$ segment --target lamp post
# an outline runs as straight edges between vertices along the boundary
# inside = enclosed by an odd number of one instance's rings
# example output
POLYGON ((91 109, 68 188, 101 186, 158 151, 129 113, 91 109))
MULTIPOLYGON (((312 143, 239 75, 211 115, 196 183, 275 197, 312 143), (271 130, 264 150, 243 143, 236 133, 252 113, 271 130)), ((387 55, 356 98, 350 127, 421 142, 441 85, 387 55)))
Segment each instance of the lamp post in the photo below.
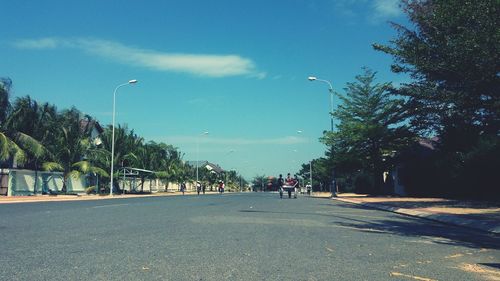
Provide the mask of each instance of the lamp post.
POLYGON ((110 196, 114 195, 113 194, 113 186, 114 166, 114 144, 115 124, 115 103, 117 90, 121 87, 124 86, 131 84, 134 84, 138 82, 137 80, 133 79, 134 80, 130 80, 126 83, 121 84, 116 87, 113 94, 113 103, 112 124, 112 141, 111 146, 112 144, 111 153, 111 169, 110 173, 111 177, 110 186, 110 196))
MULTIPOLYGON (((318 77, 313 76, 309 76, 308 79, 310 81, 317 81, 325 83, 327 83, 329 87, 330 99, 330 110, 331 128, 331 132, 333 132, 333 114, 332 116, 333 110, 333 97, 334 91, 331 82, 327 80, 316 78, 318 77)), ((333 176, 333 180, 331 185, 331 190, 332 197, 336 197, 336 186, 335 173, 335 169, 334 167, 332 172, 333 176)))
MULTIPOLYGON (((312 196, 312 188, 313 184, 312 179, 312 159, 311 159, 309 163, 310 173, 310 177, 311 193, 310 193, 312 196)), ((304 132, 301 130, 297 130, 297 134, 301 134, 304 132)), ((310 156, 312 157, 312 155, 310 156)))
POLYGON ((333 97, 334 91, 331 82, 327 80, 321 79, 318 78, 314 76, 307 77, 309 81, 317 81, 327 83, 329 87, 330 99, 330 107, 331 130, 333 133, 333 117, 331 114, 332 112, 333 114, 333 97))
POLYGON ((206 131, 204 132, 198 136, 197 141, 197 146, 196 167, 196 186, 197 186, 199 179, 199 137, 202 136, 210 134, 208 133, 210 132, 206 131))
MULTIPOLYGON (((224 175, 225 179, 224 181, 226 185, 229 184, 227 175, 228 171, 224 170, 224 175)), ((235 150, 234 149, 230 149, 226 154, 226 156, 230 155, 230 154, 235 152, 235 150)), ((229 171, 230 173, 230 170, 229 171)))

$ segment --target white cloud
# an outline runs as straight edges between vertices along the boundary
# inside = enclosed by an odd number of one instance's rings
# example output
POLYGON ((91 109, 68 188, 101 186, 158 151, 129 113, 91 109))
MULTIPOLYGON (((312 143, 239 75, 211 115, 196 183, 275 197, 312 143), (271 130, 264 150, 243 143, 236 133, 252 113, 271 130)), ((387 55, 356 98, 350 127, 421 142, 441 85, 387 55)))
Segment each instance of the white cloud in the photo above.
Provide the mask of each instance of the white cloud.
POLYGON ((306 143, 309 139, 301 137, 289 136, 278 138, 257 139, 237 138, 214 138, 210 137, 182 136, 170 136, 168 137, 159 137, 154 139, 160 139, 163 141, 177 145, 182 144, 193 144, 198 142, 205 144, 228 145, 291 145, 295 144, 306 143))
POLYGON ((132 47, 116 42, 98 39, 78 38, 72 39, 50 38, 43 38, 39 39, 25 39, 16 41, 13 45, 18 48, 33 49, 73 48, 82 50, 87 53, 116 61, 122 63, 149 68, 155 70, 173 72, 183 72, 203 76, 216 77, 220 77, 244 75, 261 79, 265 77, 265 73, 257 71, 253 61, 238 55, 216 55, 200 54, 168 53, 132 47))
POLYGON ((401 10, 399 6, 399 0, 375 0, 374 2, 374 6, 376 14, 376 17, 384 17, 382 18, 399 16, 401 14, 401 10))
POLYGON ((21 49, 53 49, 59 46, 59 40, 52 38, 44 38, 40 39, 26 39, 18 40, 13 43, 14 46, 21 49))
POLYGON ((350 18, 355 18, 359 16, 364 12, 366 12, 366 19, 370 22, 375 23, 379 23, 380 21, 399 16, 402 14, 399 4, 400 0, 335 0, 334 3, 337 12, 338 12, 345 17, 350 18))

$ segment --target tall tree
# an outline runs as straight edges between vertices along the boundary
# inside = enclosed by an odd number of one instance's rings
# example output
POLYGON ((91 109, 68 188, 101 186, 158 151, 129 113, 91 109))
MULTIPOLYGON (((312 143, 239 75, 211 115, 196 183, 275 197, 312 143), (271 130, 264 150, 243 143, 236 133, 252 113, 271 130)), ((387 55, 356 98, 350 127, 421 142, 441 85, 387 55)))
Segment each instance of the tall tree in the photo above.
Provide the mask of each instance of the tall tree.
POLYGON ((1 78, 0 81, 0 162, 2 166, 10 167, 13 162, 8 160, 12 160, 18 163, 24 163, 26 159, 26 155, 24 151, 14 140, 13 132, 8 128, 7 124, 9 121, 9 114, 11 110, 9 99, 10 91, 12 83, 11 79, 5 78, 1 78))
POLYGON ((24 168, 39 170, 39 165, 44 156, 47 156, 48 152, 46 145, 54 141, 54 127, 57 117, 57 112, 56 107, 47 103, 41 105, 29 96, 25 96, 16 99, 13 104, 6 125, 8 129, 27 153, 27 159, 24 168))
POLYGON ((434 135, 439 137, 439 158, 443 164, 440 168, 440 175, 447 175, 446 180, 448 186, 441 186, 448 189, 448 194, 471 195, 483 194, 487 196, 495 194, 499 197, 498 184, 500 177, 494 170, 500 163, 500 94, 500 2, 496 0, 482 0, 478 1, 462 0, 403 0, 402 7, 411 22, 410 28, 393 23, 393 27, 397 30, 398 36, 387 45, 375 44, 374 48, 391 55, 394 59, 392 70, 397 73, 407 73, 414 80, 398 89, 397 93, 406 97, 411 127, 425 136, 434 135))
POLYGON ((82 162, 87 154, 87 152, 90 148, 91 138, 92 124, 90 116, 82 116, 81 112, 75 108, 71 108, 62 112, 58 117, 57 124, 53 131, 56 135, 55 140, 49 147, 49 149, 54 158, 52 162, 45 162, 43 165, 44 169, 52 171, 56 170, 63 171, 63 183, 62 192, 67 192, 67 180, 71 176, 76 176, 83 172, 88 172, 90 165, 82 162))
POLYGON ((366 192, 380 192, 383 181, 383 172, 389 168, 388 164, 393 151, 397 151, 408 145, 412 137, 407 127, 403 122, 405 117, 402 105, 403 101, 391 95, 389 91, 392 87, 390 83, 375 83, 375 72, 365 69, 363 74, 356 76, 356 82, 347 83, 346 96, 338 95, 342 102, 333 114, 340 122, 335 132, 327 132, 322 141, 330 147, 328 155, 337 171, 346 174, 353 173, 357 170, 362 170, 372 178, 372 188, 367 188, 366 192))
POLYGON ((415 1, 403 0, 402 6, 413 26, 407 27, 392 22, 392 26, 398 31, 398 37, 391 41, 389 45, 374 44, 375 49, 392 55, 395 61, 391 69, 398 73, 408 73, 414 80, 400 89, 398 93, 408 97, 409 107, 411 111, 412 123, 417 130, 429 130, 450 136, 458 147, 462 146, 468 148, 475 140, 475 136, 482 134, 498 135, 500 131, 500 61, 500 2, 496 0, 471 1, 467 0, 419 0, 415 1))
POLYGON ((13 135, 15 140, 23 149, 26 153, 27 158, 22 167, 35 170, 34 191, 36 194, 38 183, 38 170, 42 168, 41 163, 49 157, 49 152, 45 146, 55 140, 53 130, 57 116, 57 112, 56 107, 47 103, 41 105, 29 96, 17 98, 12 105, 12 109, 6 122, 6 126, 11 135, 13 135))
MULTIPOLYGON (((118 125, 115 129, 115 143, 114 168, 115 169, 114 174, 115 180, 113 189, 118 190, 119 188, 117 179, 119 175, 116 170, 117 170, 121 167, 125 167, 130 166, 138 159, 136 154, 139 147, 143 146, 144 139, 136 134, 133 130, 129 130, 127 126, 118 125)), ((111 165, 112 135, 112 128, 110 124, 101 136, 103 150, 107 150, 107 154, 101 154, 98 166, 108 170, 111 165)))

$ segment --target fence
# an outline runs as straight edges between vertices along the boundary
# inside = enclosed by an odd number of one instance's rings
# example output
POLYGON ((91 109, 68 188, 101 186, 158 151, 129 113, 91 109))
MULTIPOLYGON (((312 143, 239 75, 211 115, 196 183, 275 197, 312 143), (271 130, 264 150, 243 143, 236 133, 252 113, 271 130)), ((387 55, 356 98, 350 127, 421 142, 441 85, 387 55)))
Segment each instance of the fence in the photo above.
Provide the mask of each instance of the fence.
MULTIPOLYGON (((63 184, 63 173, 59 172, 53 172, 13 169, 0 169, 0 195, 14 196, 25 195, 32 195, 46 193, 57 192, 61 191, 63 184)), ((86 177, 84 176, 78 178, 69 177, 67 181, 66 190, 67 193, 84 193, 86 185, 86 177)))

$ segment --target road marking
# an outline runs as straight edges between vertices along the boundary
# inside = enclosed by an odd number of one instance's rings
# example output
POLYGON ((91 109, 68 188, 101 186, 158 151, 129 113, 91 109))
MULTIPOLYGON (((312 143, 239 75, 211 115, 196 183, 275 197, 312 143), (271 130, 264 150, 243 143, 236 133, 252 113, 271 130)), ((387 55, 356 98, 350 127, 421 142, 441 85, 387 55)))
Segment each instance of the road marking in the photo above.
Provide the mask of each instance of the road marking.
POLYGON ((405 277, 410 278, 415 280, 426 281, 438 281, 435 279, 433 279, 422 277, 410 275, 405 274, 397 272, 390 272, 390 276, 405 277))
POLYGON ((122 206, 131 205, 129 204, 109 204, 111 205, 106 205, 98 206, 90 207, 93 208, 102 208, 113 207, 122 206))
POLYGON ((454 258, 463 257, 464 255, 460 253, 456 253, 458 254, 451 255, 444 257, 447 259, 454 258))

